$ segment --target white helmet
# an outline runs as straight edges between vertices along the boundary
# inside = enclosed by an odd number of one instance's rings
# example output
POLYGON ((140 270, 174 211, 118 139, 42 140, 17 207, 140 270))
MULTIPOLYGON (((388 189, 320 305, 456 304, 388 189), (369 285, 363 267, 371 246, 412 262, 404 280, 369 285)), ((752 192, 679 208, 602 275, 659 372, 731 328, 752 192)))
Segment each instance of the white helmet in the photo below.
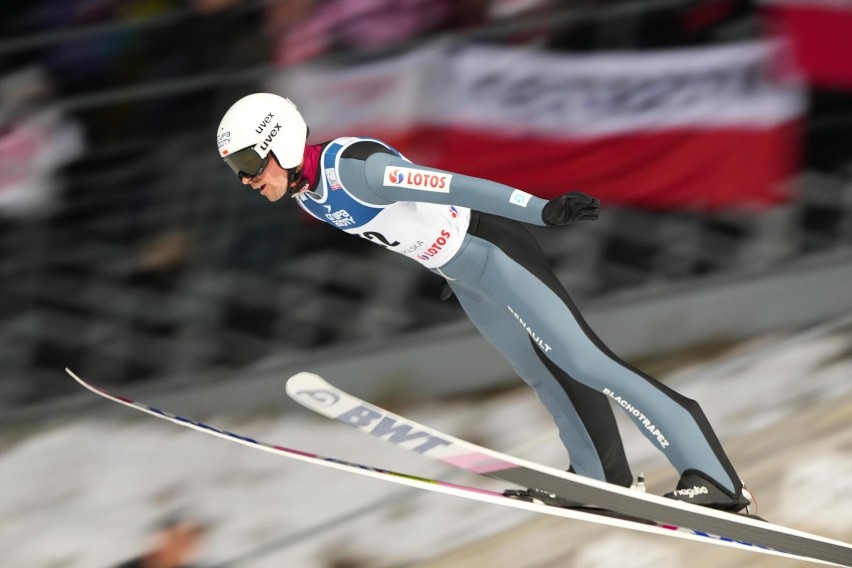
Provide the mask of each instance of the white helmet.
POLYGON ((242 98, 232 105, 223 117, 219 125, 217 135, 217 144, 220 155, 232 170, 239 176, 253 177, 259 175, 267 164, 271 151, 283 169, 296 169, 302 161, 308 128, 303 118, 295 106, 289 99, 271 93, 255 93, 242 98))

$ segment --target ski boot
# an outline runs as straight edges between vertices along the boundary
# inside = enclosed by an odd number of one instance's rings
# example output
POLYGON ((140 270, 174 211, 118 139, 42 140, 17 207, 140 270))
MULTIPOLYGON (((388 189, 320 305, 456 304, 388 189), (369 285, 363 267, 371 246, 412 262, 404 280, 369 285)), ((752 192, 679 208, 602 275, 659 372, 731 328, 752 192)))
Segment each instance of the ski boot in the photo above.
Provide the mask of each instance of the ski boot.
POLYGON ((749 516, 755 516, 757 509, 755 500, 749 491, 743 485, 739 494, 734 495, 697 470, 687 470, 682 475, 675 490, 662 496, 680 501, 733 513, 740 513, 749 516))

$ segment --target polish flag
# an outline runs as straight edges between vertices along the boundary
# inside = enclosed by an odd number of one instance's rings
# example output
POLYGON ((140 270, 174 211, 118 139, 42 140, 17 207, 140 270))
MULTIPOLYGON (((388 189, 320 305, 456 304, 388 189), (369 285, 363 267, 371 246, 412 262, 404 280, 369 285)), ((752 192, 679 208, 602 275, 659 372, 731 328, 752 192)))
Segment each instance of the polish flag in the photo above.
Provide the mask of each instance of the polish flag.
POLYGON ((416 163, 499 182, 547 198, 577 189, 598 196, 604 203, 655 209, 717 210, 730 209, 763 209, 791 198, 788 182, 800 170, 800 131, 806 92, 799 78, 785 73, 783 44, 765 41, 666 52, 621 53, 577 56, 512 47, 471 46, 452 49, 434 47, 369 65, 338 70, 306 69, 280 77, 278 91, 290 96, 305 114, 314 142, 341 136, 372 136, 388 142, 416 163))
POLYGON ((611 54, 575 57, 524 50, 472 48, 455 55, 448 80, 452 85, 431 121, 428 139, 440 138, 443 150, 437 167, 499 181, 548 198, 575 188, 595 195, 605 202, 656 209, 720 210, 725 209, 762 209, 791 198, 788 181, 800 168, 800 130, 805 101, 799 78, 784 72, 782 45, 768 41, 727 46, 666 52, 611 54))

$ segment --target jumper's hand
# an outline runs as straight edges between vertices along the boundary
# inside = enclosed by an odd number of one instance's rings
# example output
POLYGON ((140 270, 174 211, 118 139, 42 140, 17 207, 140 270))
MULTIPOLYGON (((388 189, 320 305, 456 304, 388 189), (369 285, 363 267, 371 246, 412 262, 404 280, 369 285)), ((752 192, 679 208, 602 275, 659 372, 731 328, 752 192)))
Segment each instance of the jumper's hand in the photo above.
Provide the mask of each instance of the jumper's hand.
POLYGON ((570 192, 552 199, 542 209, 542 218, 545 224, 550 226, 563 225, 580 220, 598 220, 600 209, 600 201, 596 198, 581 192, 570 192))

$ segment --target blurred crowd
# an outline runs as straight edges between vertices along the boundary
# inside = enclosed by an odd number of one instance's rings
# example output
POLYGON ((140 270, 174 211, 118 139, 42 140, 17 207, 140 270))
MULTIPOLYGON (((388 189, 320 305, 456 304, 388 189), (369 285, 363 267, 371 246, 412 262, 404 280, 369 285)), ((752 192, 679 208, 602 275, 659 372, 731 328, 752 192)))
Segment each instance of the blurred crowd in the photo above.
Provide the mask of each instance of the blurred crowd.
POLYGON ((621 0, 204 0, 41 0, 20 6, 0 24, 0 159, 4 163, 0 192, 17 196, 0 201, 25 201, 0 206, 8 214, 28 213, 49 201, 48 174, 87 154, 97 156, 114 153, 116 147, 140 146, 211 126, 226 103, 254 86, 264 67, 284 68, 320 58, 352 60, 379 57, 443 34, 466 34, 474 40, 508 43, 534 43, 550 49, 582 51, 622 48, 639 49, 691 45, 711 41, 721 27, 754 9, 747 0, 722 0, 675 3, 629 20, 634 29, 625 39, 617 23, 607 26, 589 15, 602 8, 637 4, 621 0), (17 189, 21 177, 30 177, 37 188, 17 189))
MULTIPOLYGON (((202 150, 199 144, 231 102, 243 94, 261 88, 263 73, 320 60, 344 65, 393 54, 440 37, 492 43, 534 45, 553 50, 576 52, 649 49, 695 45, 723 39, 728 26, 747 25, 755 6, 748 0, 723 0, 644 2, 615 0, 42 0, 23 5, 0 23, 0 233, 8 221, 61 213, 68 198, 100 199, 89 183, 90 177, 120 171, 111 181, 136 195, 121 206, 136 210, 162 206, 167 212, 178 195, 192 195, 198 180, 174 179, 194 168, 181 162, 180 157, 202 150), (134 167, 142 156, 154 166, 134 167), (598 17, 603 9, 615 11, 605 18, 598 17)), ((139 254, 142 267, 171 267, 186 253, 189 239, 178 227, 188 224, 186 212, 173 216, 139 254)), ((66 207, 66 219, 86 216, 78 208, 66 207)))
MULTIPOLYGON (((281 260, 306 250, 370 246, 318 227, 291 208, 271 210, 258 201, 238 200, 230 176, 213 151, 212 132, 225 109, 241 95, 263 88, 267 73, 318 63, 334 68, 392 57, 433 41, 525 46, 575 55, 622 51, 653 51, 764 38, 769 29, 755 0, 37 0, 19 5, 0 21, 0 372, 32 381, 32 365, 54 369, 83 360, 93 347, 106 350, 92 357, 116 378, 150 376, 151 355, 122 333, 132 328, 136 336, 207 345, 187 349, 181 368, 194 368, 241 355, 243 362, 265 352, 263 347, 231 349, 233 338, 210 340, 211 324, 240 329, 239 337, 284 335, 298 347, 311 347, 335 338, 326 328, 297 336, 276 330, 278 315, 254 305, 199 315, 198 301, 205 293, 222 305, 230 301, 230 279, 204 276, 183 284, 195 297, 174 300, 183 311, 162 300, 157 317, 143 307, 139 287, 164 293, 176 289, 192 256, 222 270, 238 270, 272 280, 282 274, 281 260), (86 318, 91 325, 70 341, 56 320, 67 323, 86 318)), ((852 89, 812 89, 808 118, 805 165, 834 173, 849 167, 852 129, 852 89)), ((439 294, 434 282, 417 282, 412 293, 439 294)), ((633 259, 635 252, 620 245, 611 249, 633 259)), ((345 287, 340 294, 361 301, 360 293, 345 287)), ((311 289, 329 289, 335 286, 305 280, 311 289)))
MULTIPOLYGON (((697 45, 759 36, 765 25, 755 18, 757 3, 750 0, 455 0, 42 0, 22 5, 0 23, 0 162, 4 169, 0 185, 0 211, 13 216, 30 214, 58 197, 50 174, 83 157, 97 168, 124 149, 153 147, 172 137, 210 127, 229 102, 256 87, 264 67, 285 68, 318 59, 347 62, 380 57, 440 36, 453 35, 474 41, 537 45, 547 49, 575 52, 654 49, 697 45)), ((848 97, 822 93, 814 102, 817 109, 848 110, 848 97)), ((814 160, 826 152, 814 151, 814 160)))

